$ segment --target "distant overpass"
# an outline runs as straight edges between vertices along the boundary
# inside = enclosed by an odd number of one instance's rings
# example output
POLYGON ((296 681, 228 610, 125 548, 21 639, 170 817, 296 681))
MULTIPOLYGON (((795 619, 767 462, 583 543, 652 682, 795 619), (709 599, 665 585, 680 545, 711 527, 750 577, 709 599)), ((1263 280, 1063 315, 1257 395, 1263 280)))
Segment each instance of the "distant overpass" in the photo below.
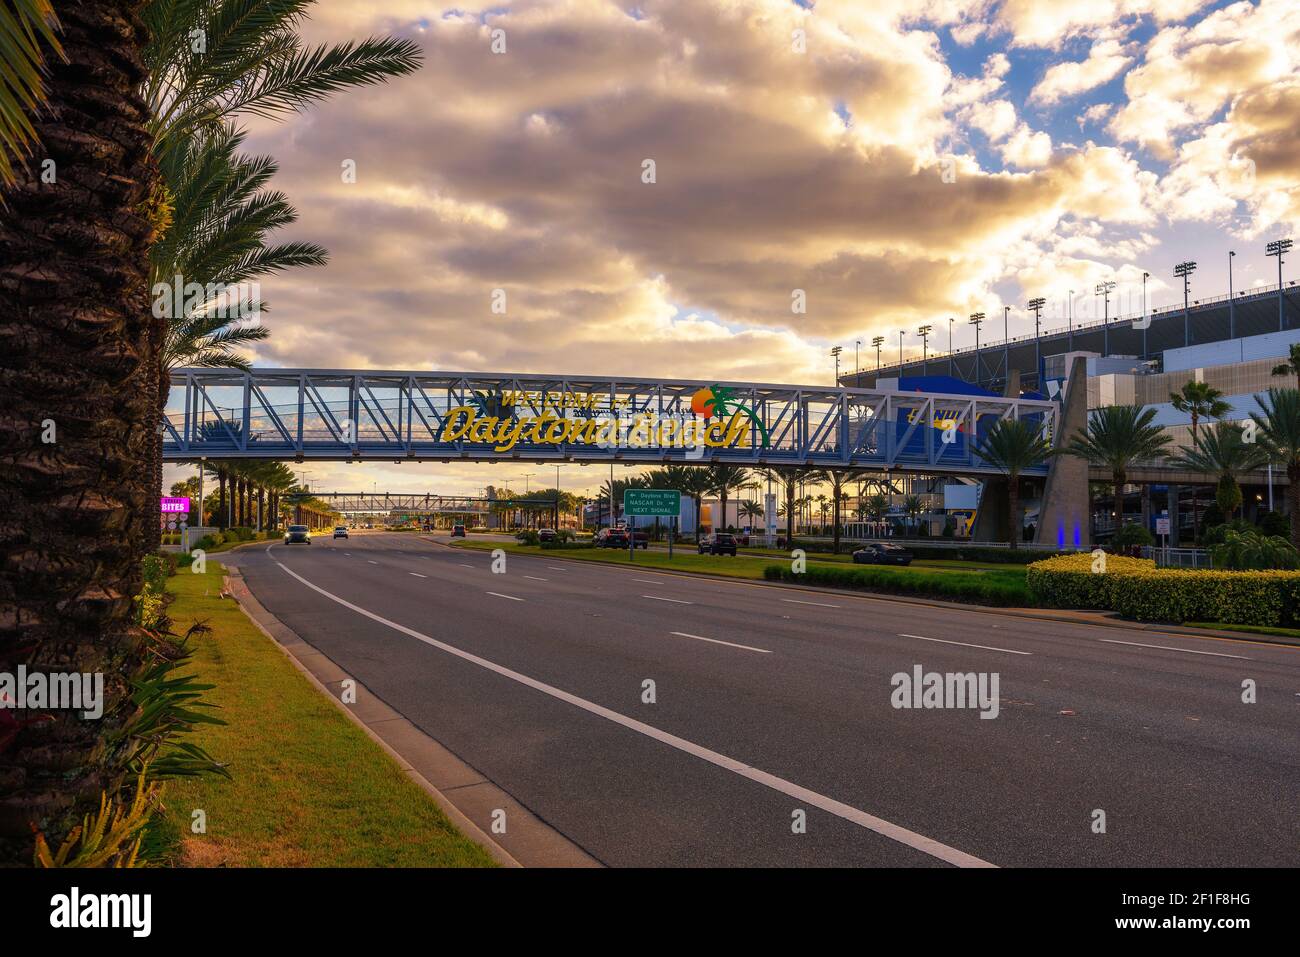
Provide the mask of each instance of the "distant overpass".
POLYGON ((551 499, 517 498, 491 498, 480 496, 459 496, 430 493, 328 492, 312 491, 312 496, 330 504, 333 509, 345 514, 379 514, 460 515, 464 514, 485 515, 493 508, 529 508, 552 510, 556 503, 551 499))
MULTIPOLYGON (((175 371, 163 425, 166 461, 239 458, 288 460, 489 462, 512 461, 649 464, 677 463, 858 468, 928 474, 996 474, 977 454, 980 439, 998 419, 1025 419, 1052 436, 1058 412, 1055 403, 1017 398, 906 393, 881 390, 698 380, 351 370, 189 368, 175 371)), ((1046 465, 1030 474, 1046 474, 1046 465)))

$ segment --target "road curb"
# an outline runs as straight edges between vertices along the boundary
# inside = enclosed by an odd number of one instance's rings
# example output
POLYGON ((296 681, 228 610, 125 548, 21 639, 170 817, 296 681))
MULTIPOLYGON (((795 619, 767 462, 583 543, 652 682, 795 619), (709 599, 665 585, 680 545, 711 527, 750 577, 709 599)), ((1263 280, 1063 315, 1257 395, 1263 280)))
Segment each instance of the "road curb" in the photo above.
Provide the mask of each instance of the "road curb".
MULTIPOLYGON (((1300 639, 1226 630, 1197 629, 1176 625, 1103 618, 1082 618, 1068 614, 1055 614, 1049 609, 1016 609, 985 605, 950 602, 916 596, 903 596, 863 590, 845 589, 728 576, 707 572, 684 571, 652 567, 653 573, 688 578, 699 578, 758 587, 784 589, 808 594, 829 595, 953 610, 961 610, 1007 617, 1128 630, 1138 630, 1179 637, 1220 639, 1283 647, 1300 647, 1300 639)), ((618 568, 637 568, 634 564, 607 561, 600 559, 580 559, 564 556, 562 548, 545 552, 545 557, 562 559, 579 564, 594 564, 618 568)), ((460 547, 421 536, 425 540, 449 549, 460 547)))
POLYGON ((268 611, 249 590, 238 566, 226 566, 225 589, 249 619, 314 686, 397 763, 406 776, 430 796, 452 823, 469 839, 481 845, 498 864, 505 867, 597 867, 604 866, 526 808, 387 704, 289 626, 268 611), (479 808, 507 808, 512 845, 517 845, 513 854, 481 827, 422 772, 435 763, 441 779, 451 782, 446 788, 472 796, 479 808), (327 685, 338 683, 337 675, 343 675, 354 681, 358 700, 378 702, 381 706, 364 717, 343 702, 327 685))

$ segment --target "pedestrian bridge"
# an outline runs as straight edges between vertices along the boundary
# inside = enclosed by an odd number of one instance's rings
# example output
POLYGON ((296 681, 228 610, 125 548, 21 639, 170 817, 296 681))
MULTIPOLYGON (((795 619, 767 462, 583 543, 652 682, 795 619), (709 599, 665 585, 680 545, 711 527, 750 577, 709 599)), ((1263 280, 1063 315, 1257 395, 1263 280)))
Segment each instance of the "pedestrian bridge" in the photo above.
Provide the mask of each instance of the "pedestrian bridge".
POLYGON ((164 460, 176 462, 208 458, 358 461, 372 460, 419 461, 729 464, 748 466, 852 467, 930 473, 996 473, 978 454, 979 442, 996 421, 1007 418, 1031 421, 1052 438, 1058 410, 1052 401, 862 389, 699 380, 357 370, 185 368, 174 371, 163 424, 164 460))

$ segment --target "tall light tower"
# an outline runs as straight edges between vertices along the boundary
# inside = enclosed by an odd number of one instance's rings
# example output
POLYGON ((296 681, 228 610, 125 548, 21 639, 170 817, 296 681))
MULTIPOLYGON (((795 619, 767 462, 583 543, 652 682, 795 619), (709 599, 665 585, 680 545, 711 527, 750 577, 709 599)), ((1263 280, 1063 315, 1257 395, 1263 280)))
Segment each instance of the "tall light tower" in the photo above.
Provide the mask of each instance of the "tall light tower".
POLYGON ((1116 288, 1116 282, 1108 280, 1096 285, 1095 290, 1095 295, 1102 295, 1104 298, 1104 317, 1103 321, 1104 337, 1103 355, 1108 357, 1109 353, 1108 335, 1109 329, 1108 308, 1110 292, 1116 288))
POLYGON ((922 372, 924 375, 925 369, 925 365, 928 355, 928 337, 932 330, 932 326, 928 324, 918 327, 917 334, 923 339, 923 359, 922 372))
POLYGON ((1193 261, 1185 261, 1174 266, 1174 276, 1183 279, 1185 307, 1184 311, 1185 329, 1185 346, 1190 345, 1189 294, 1190 287, 1189 278, 1198 265, 1193 261))
POLYGON ((1290 237, 1269 242, 1266 246, 1266 256, 1277 256, 1278 266, 1278 288, 1279 330, 1284 329, 1284 306, 1282 268, 1284 262, 1283 255, 1291 249, 1293 243, 1290 237))
POLYGON ((885 340, 883 336, 875 336, 873 339, 871 344, 875 347, 877 359, 877 364, 876 369, 878 373, 881 366, 881 348, 885 340))
MULTIPOLYGON (((855 340, 855 375, 860 372, 859 353, 860 346, 862 345, 862 340, 855 340)), ((855 385, 858 384, 855 377, 855 385)))
POLYGON ((948 317, 949 329, 949 375, 954 376, 953 339, 953 329, 954 317, 948 317))
POLYGON ((1143 276, 1142 310, 1143 320, 1143 359, 1149 358, 1149 351, 1147 343, 1148 332, 1150 324, 1150 320, 1147 315, 1147 280, 1150 274, 1144 271, 1143 276))
POLYGON ((835 383, 838 387, 839 381, 839 358, 842 352, 842 347, 836 344, 830 351, 830 355, 833 357, 835 365, 835 383))
POLYGON ((1042 297, 1035 297, 1026 303, 1026 308, 1034 312, 1035 322, 1036 376, 1036 383, 1041 393, 1042 387, 1040 329, 1041 311, 1047 301, 1042 297))
MULTIPOLYGON (((1229 339, 1235 339, 1235 312, 1233 282, 1233 261, 1235 257, 1235 251, 1230 250, 1228 254, 1229 303, 1230 334, 1229 339)), ((1145 301, 1145 282, 1144 284, 1144 303, 1145 301)))
POLYGON ((899 372, 900 377, 902 376, 903 368, 904 342, 905 330, 899 330, 900 343, 899 372))
POLYGON ((969 315, 969 323, 975 327, 976 342, 975 347, 975 385, 979 385, 980 373, 980 351, 979 334, 982 323, 986 316, 984 312, 978 312, 969 315))
POLYGON ((1004 382, 1009 381, 1010 376, 1009 359, 1009 318, 1010 306, 1004 305, 1004 382))

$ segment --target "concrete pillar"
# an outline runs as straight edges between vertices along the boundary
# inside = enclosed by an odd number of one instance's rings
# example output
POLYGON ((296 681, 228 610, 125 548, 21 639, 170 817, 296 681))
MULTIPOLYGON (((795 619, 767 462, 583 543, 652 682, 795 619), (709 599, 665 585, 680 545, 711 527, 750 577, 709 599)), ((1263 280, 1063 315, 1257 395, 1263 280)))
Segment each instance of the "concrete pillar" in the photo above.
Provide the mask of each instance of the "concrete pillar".
POLYGON ((1151 490, 1149 484, 1145 483, 1141 486, 1141 520, 1143 527, 1150 531, 1152 530, 1152 524, 1151 520, 1152 516, 1151 490))
MULTIPOLYGON (((1085 460, 1071 455, 1056 455, 1051 458, 1040 510, 1040 519, 1035 535, 1035 542, 1042 545, 1087 548, 1091 546, 1088 482, 1089 465, 1085 460)), ((1053 442, 1055 448, 1062 448, 1075 433, 1087 429, 1087 413, 1086 358, 1078 356, 1072 358, 1053 442)))

